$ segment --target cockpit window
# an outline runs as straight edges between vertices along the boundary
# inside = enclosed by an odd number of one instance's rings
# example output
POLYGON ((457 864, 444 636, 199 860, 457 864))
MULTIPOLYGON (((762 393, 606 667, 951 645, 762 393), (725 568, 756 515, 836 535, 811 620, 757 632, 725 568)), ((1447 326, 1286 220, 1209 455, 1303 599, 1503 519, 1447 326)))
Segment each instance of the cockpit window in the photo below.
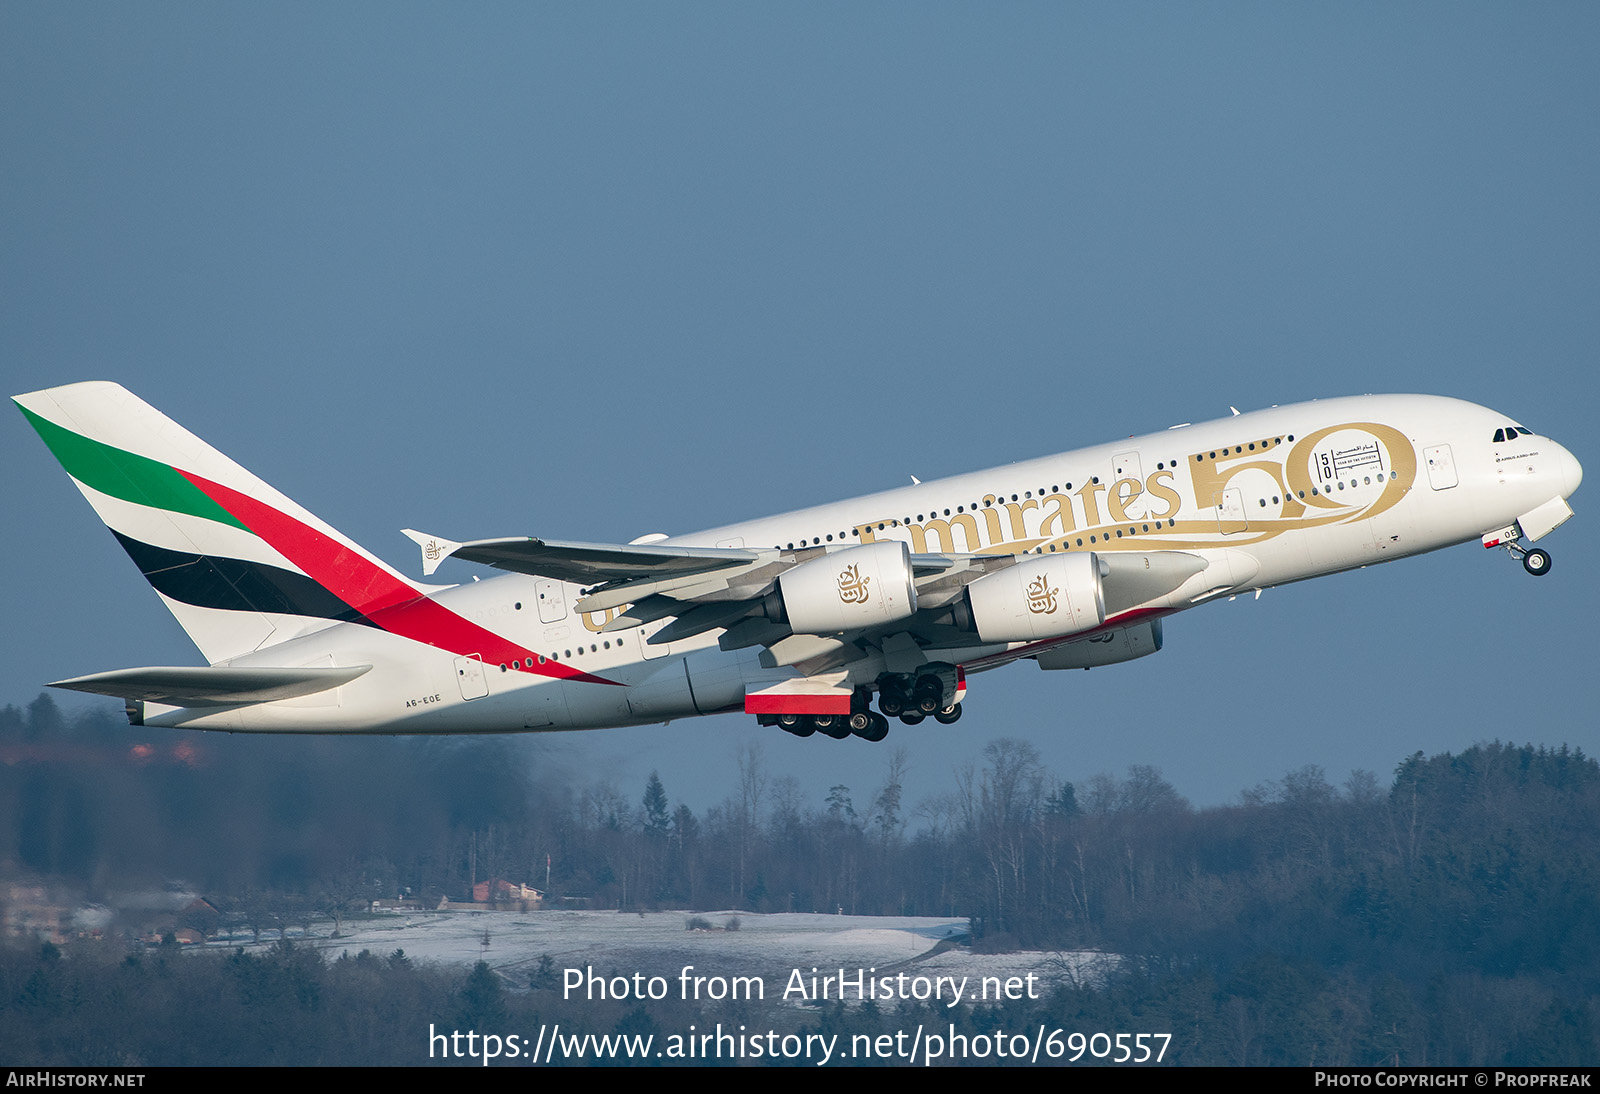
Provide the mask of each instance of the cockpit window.
POLYGON ((1503 443, 1506 439, 1506 432, 1504 428, 1496 430, 1493 439, 1493 443, 1503 443))

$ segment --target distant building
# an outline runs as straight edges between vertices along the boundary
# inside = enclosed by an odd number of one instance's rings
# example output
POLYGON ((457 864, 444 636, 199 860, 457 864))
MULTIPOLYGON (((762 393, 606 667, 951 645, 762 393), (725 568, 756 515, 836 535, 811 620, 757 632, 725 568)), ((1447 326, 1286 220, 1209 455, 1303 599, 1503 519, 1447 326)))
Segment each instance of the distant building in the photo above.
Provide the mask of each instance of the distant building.
POLYGON ((452 901, 448 897, 441 901, 438 910, 508 910, 527 911, 542 907, 544 902, 544 892, 522 884, 509 882, 500 878, 494 878, 474 885, 469 901, 452 901))
POLYGON ((369 903, 369 912, 396 911, 425 911, 427 907, 421 898, 409 897, 404 897, 384 899, 375 899, 369 903))
POLYGON ((0 933, 9 938, 36 940, 42 942, 62 943, 67 940, 72 907, 64 894, 55 892, 42 883, 9 882, 0 893, 0 933))

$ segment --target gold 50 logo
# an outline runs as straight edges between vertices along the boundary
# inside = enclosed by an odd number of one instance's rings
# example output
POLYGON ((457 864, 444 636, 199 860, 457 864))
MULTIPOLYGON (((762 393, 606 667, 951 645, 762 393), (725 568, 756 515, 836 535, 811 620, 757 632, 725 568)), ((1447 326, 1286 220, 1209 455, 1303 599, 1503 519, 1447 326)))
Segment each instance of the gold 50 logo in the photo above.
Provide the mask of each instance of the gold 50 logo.
POLYGON ((1416 454, 1408 438, 1396 428, 1376 422, 1349 422, 1321 429, 1280 448, 1277 440, 1210 451, 1190 458, 1193 503, 1198 511, 1222 506, 1228 490, 1237 491, 1241 502, 1250 501, 1244 512, 1229 517, 1242 523, 1248 513, 1250 529, 1268 532, 1375 517, 1399 502, 1416 476, 1416 454))

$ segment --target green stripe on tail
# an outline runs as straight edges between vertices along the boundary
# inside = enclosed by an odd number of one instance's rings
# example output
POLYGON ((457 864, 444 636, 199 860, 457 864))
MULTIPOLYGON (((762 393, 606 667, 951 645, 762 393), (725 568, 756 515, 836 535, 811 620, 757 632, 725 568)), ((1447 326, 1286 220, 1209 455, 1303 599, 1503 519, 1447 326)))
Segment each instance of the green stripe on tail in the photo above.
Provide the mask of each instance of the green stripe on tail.
POLYGON ((119 499, 168 511, 183 513, 249 530, 245 525, 208 497, 175 469, 151 459, 119 449, 76 433, 43 418, 18 404, 21 410, 70 476, 93 489, 119 499))

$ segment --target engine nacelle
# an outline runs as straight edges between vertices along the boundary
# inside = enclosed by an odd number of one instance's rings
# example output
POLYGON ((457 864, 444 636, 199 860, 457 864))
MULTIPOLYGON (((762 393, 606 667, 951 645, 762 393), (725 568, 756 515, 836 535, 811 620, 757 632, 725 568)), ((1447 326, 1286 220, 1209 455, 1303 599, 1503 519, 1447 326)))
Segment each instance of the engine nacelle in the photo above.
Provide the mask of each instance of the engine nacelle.
POLYGON ((1159 618, 1046 650, 1037 655, 1036 659, 1042 669, 1086 669, 1128 661, 1159 651, 1163 644, 1162 621, 1159 618))
POLYGON ((881 541, 850 547, 793 567, 779 576, 778 586, 787 623, 796 633, 822 635, 882 625, 910 617, 918 608, 908 547, 899 541, 881 541))
POLYGON ((1001 571, 984 576, 967 586, 967 601, 974 626, 983 642, 1029 642, 1078 633, 1101 625, 1106 615, 1099 562, 1094 552, 1062 553, 1029 557, 1001 571))

